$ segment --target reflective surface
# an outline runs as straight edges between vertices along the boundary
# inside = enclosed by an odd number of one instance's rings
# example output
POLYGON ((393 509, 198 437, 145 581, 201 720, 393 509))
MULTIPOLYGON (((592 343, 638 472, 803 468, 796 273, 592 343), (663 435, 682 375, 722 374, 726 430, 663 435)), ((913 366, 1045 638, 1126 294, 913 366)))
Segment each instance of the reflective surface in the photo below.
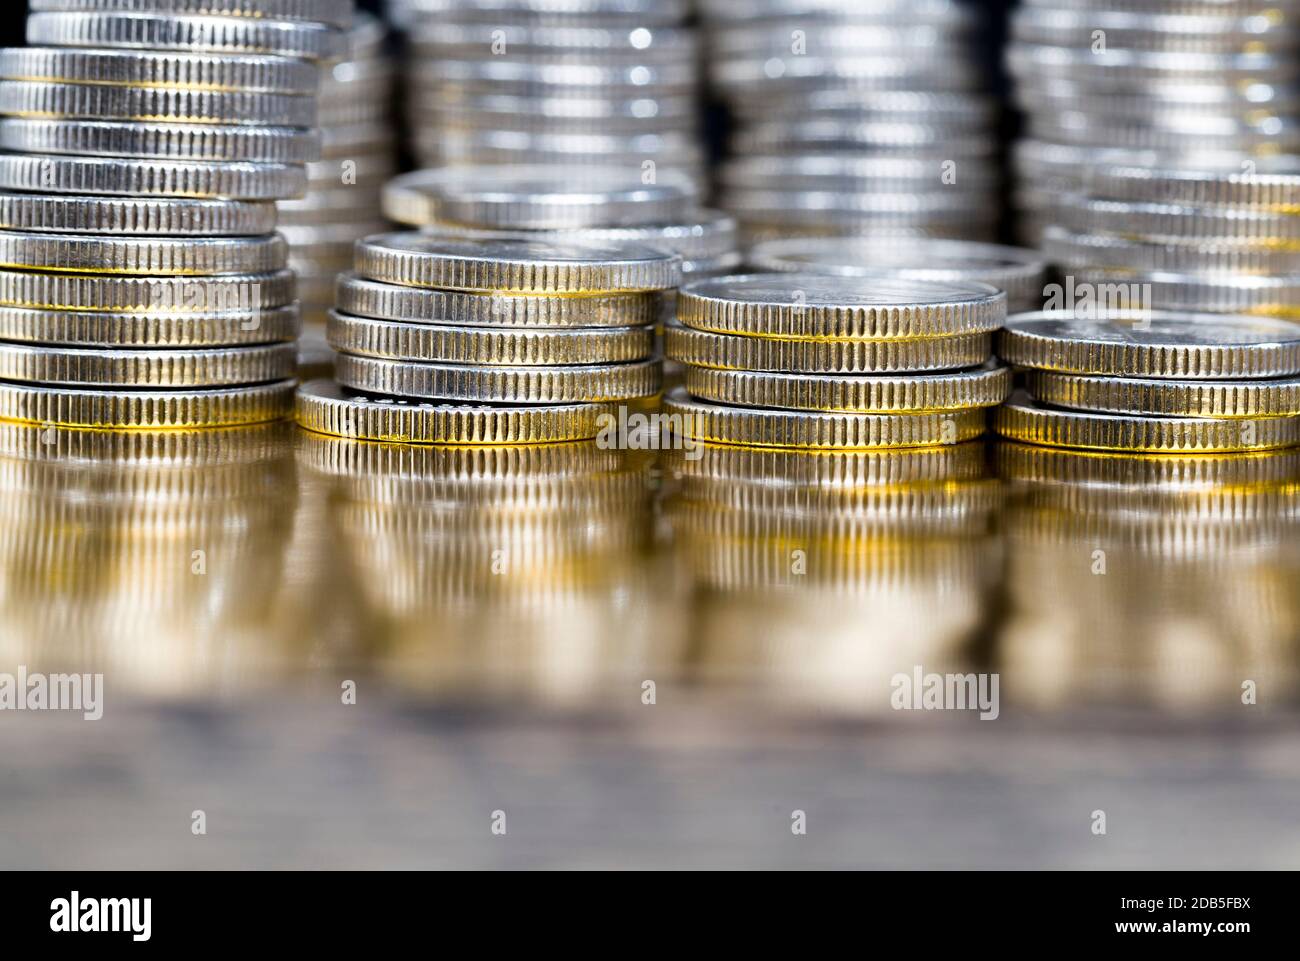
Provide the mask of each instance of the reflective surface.
POLYGON ((1293 866, 1299 846, 1300 744, 1295 725, 1300 657, 1300 453, 1140 458, 1052 451, 993 441, 891 453, 813 454, 711 447, 653 453, 603 450, 593 444, 441 450, 332 440, 285 425, 201 434, 110 434, 0 425, 0 671, 103 673, 103 718, 93 722, 72 711, 0 711, 0 863, 7 867, 686 866, 1293 866), (997 679, 994 719, 965 704, 932 711, 899 691, 935 672, 997 679), (207 834, 193 834, 193 812, 204 811, 207 834), (1107 834, 1092 833, 1097 810, 1106 812, 1107 834), (791 833, 800 811, 808 834, 791 833))

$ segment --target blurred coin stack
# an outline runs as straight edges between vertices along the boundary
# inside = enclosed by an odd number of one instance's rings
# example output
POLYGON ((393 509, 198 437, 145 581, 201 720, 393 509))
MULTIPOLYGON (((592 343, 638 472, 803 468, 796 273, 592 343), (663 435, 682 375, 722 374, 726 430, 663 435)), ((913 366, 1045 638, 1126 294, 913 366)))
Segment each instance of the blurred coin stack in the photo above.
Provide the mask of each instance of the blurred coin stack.
POLYGON ((617 166, 635 172, 677 170, 703 182, 707 163, 697 136, 699 117, 699 49, 695 30, 686 25, 690 5, 682 0, 394 0, 393 19, 407 31, 406 110, 412 150, 420 165, 540 164, 617 166))
POLYGON ((1027 394, 1019 394, 995 413, 994 428, 1003 437, 1025 443, 1103 451, 1177 453, 1262 451, 1300 445, 1300 324, 1275 318, 1166 312, 1080 312, 1054 311, 1013 316, 999 336, 998 353, 1006 363, 1025 369, 1027 394))
POLYGON ((996 236, 999 214, 998 105, 988 90, 978 9, 942 0, 704 0, 709 78, 734 120, 729 159, 719 168, 717 204, 740 219, 746 244, 786 235, 911 235, 989 240, 996 236))
POLYGON ((1006 317, 1006 295, 987 285, 926 283, 884 278, 867 280, 794 273, 734 276, 695 282, 678 292, 678 323, 665 325, 666 356, 685 365, 685 387, 674 391, 664 400, 672 429, 684 438, 710 443, 799 448, 888 448, 953 444, 983 434, 986 408, 1003 402, 1010 389, 1010 371, 991 360, 992 335, 1006 317))
POLYGON ((1006 293, 1009 312, 1016 313, 1041 308, 1048 263, 1039 251, 971 241, 922 238, 835 238, 799 237, 761 242, 750 249, 745 259, 749 266, 760 271, 816 273, 843 277, 874 278, 889 276, 918 281, 986 283, 1006 293))
POLYGON ((338 354, 335 383, 314 380, 300 388, 297 405, 299 423, 315 432, 357 439, 470 444, 531 443, 591 439, 601 433, 611 407, 654 397, 661 389, 661 362, 653 356, 653 325, 659 314, 661 293, 680 282, 680 258, 654 249, 567 246, 523 240, 458 240, 411 232, 373 236, 357 243, 355 272, 339 278, 338 310, 331 315, 326 336, 338 354))
POLYGON ((1227 170, 1101 165, 1087 170, 1085 191, 1060 197, 1056 208, 1059 223, 1044 230, 1043 247, 1048 256, 1066 274, 1060 307, 1077 306, 1084 291, 1100 306, 1150 308, 1220 313, 1243 313, 1300 318, 1300 162, 1293 157, 1246 159, 1227 170))
POLYGON ((341 54, 352 5, 343 0, 36 0, 26 25, 30 47, 0 51, 0 240, 0 417, 90 427, 132 426, 171 427, 245 423, 285 416, 292 396, 298 314, 284 240, 275 233, 275 201, 302 194, 306 163, 316 155, 317 63, 341 54))
POLYGON ((1025 138, 1016 148, 1015 166, 1018 177, 1015 199, 1022 242, 1033 246, 1044 227, 1061 221, 1055 208, 1060 196, 1080 192, 1089 167, 1098 163, 1138 164, 1168 168, 1205 166, 1242 172, 1241 160, 1296 151, 1300 144, 1297 112, 1300 108, 1300 5, 1294 0, 1027 0, 1013 14, 1007 61, 1018 105, 1027 115, 1025 138))
POLYGON ((290 244, 289 262, 297 278, 306 336, 322 333, 327 311, 333 306, 335 277, 350 267, 355 240, 388 229, 380 211, 380 195, 384 184, 396 171, 396 141, 389 110, 395 85, 394 68, 385 56, 386 27, 373 16, 359 12, 349 33, 348 59, 323 68, 319 99, 319 123, 322 141, 320 160, 308 165, 307 196, 278 204, 280 229, 290 244))

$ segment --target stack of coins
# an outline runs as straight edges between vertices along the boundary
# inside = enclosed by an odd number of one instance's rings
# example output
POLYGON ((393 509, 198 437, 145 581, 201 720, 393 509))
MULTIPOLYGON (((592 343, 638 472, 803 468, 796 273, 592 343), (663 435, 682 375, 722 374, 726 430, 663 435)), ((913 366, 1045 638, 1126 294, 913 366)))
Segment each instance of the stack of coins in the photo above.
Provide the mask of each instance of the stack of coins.
POLYGON ((761 271, 819 273, 844 277, 873 278, 889 275, 910 280, 952 282, 974 281, 989 284, 1007 294, 1009 312, 1023 312, 1041 308, 1048 263, 1040 252, 1007 246, 959 240, 890 238, 823 238, 809 237, 767 241, 752 247, 745 258, 750 267, 761 271))
POLYGON ((998 215, 998 104, 988 92, 988 72, 982 64, 978 11, 945 0, 706 0, 704 6, 710 79, 736 121, 730 143, 732 157, 719 170, 718 205, 739 217, 747 244, 784 235, 914 235, 988 240, 996 236, 998 215))
POLYGON ((671 428, 685 438, 712 443, 801 448, 888 448, 958 443, 983 434, 986 408, 1003 402, 1011 387, 1009 370, 991 361, 992 335, 1006 317, 1006 295, 983 283, 945 284, 888 279, 866 280, 807 274, 740 275, 696 282, 678 292, 678 323, 665 326, 666 355, 685 365, 685 385, 664 400, 671 428))
POLYGON ((317 62, 340 54, 351 10, 347 0, 221 0, 214 13, 210 0, 36 0, 26 28, 31 47, 0 51, 0 195, 0 417, 77 426, 203 426, 267 420, 287 414, 292 395, 298 315, 284 239, 275 234, 275 202, 303 192, 306 162, 315 155, 317 62))
POLYGON ((571 247, 520 240, 485 241, 437 238, 412 232, 373 236, 357 243, 355 272, 339 279, 338 310, 331 315, 326 336, 338 353, 336 384, 319 380, 303 386, 298 395, 298 422, 313 431, 358 439, 477 444, 544 442, 590 439, 601 433, 610 406, 654 397, 661 388, 661 363, 653 357, 653 323, 658 319, 659 293, 680 283, 680 259, 654 249, 571 247))
POLYGON ((697 138, 699 53, 695 30, 685 25, 690 5, 684 0, 402 0, 394 5, 397 20, 407 31, 407 108, 412 151, 422 166, 540 163, 614 165, 638 171, 647 164, 704 179, 705 159, 697 138))
POLYGON ((1017 148, 1015 165, 1020 179, 1015 195, 1023 242, 1034 246, 1043 227, 1060 221, 1055 208, 1059 196, 1079 191, 1089 166, 1101 162, 1178 166, 1214 160, 1217 167, 1244 157, 1293 152, 1300 146, 1300 59, 1300 5, 1293 0, 1028 0, 1014 12, 1007 64, 1014 81, 1015 99, 1027 116, 1027 138, 1017 148))
POLYGON ((1276 318, 1160 312, 1075 312, 1055 311, 1013 317, 999 336, 998 354, 1005 362, 1026 369, 1027 395, 1018 395, 995 414, 995 431, 1009 439, 1027 443, 1092 450, 1166 453, 1259 451, 1289 447, 1300 443, 1300 324, 1276 318))
POLYGON ((358 14, 349 33, 349 58, 324 69, 319 97, 319 123, 322 139, 321 160, 308 165, 307 196, 278 204, 281 232, 290 243, 290 264, 298 278, 298 295, 307 332, 323 328, 326 314, 333 305, 335 277, 350 267, 355 240, 388 229, 379 209, 382 186, 396 171, 396 139, 389 115, 395 72, 383 53, 387 28, 373 16, 358 14))
POLYGON ((1078 305, 1078 292, 1086 290, 1103 306, 1300 317, 1300 164, 1292 157, 1239 161, 1226 170, 1105 165, 1089 169, 1084 192, 1058 198, 1058 224, 1044 230, 1043 248, 1051 260, 1060 266, 1075 294, 1063 287, 1061 307, 1078 305))

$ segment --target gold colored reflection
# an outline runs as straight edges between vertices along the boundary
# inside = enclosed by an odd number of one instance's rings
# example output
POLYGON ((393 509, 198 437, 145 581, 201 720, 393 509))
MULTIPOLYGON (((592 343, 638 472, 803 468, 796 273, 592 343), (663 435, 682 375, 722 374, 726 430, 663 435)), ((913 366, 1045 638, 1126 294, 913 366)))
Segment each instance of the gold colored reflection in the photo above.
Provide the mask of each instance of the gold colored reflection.
POLYGON ((1006 672, 1015 678, 1016 699, 1032 705, 1057 707, 1081 701, 1229 711, 1242 708, 1243 683, 1254 682, 1261 703, 1279 704, 1295 694, 1300 617, 1300 452, 1187 455, 1088 453, 1001 442, 994 447, 998 471, 1012 487, 1006 519, 1009 609, 999 648, 1006 672))
POLYGON ((33 670, 103 673, 109 693, 172 697, 265 682, 264 669, 280 664, 275 609, 297 494, 289 424, 206 431, 99 431, 0 423, 0 662, 33 670))
POLYGON ((643 455, 599 448, 594 442, 510 447, 443 447, 371 443, 302 433, 298 436, 300 461, 325 489, 325 522, 331 529, 333 563, 353 586, 372 647, 363 654, 381 676, 397 684, 461 697, 512 696, 567 705, 603 696, 597 684, 626 665, 640 664, 657 639, 653 569, 647 555, 653 533, 649 460, 643 455))
POLYGON ((1000 550, 992 528, 1001 492, 987 472, 982 441, 944 447, 893 451, 817 452, 700 445, 695 451, 673 451, 664 462, 670 493, 664 504, 675 541, 674 561, 688 581, 689 615, 686 620, 693 675, 708 683, 759 686, 765 699, 805 709, 867 715, 890 712, 890 681, 898 673, 966 670, 983 658, 975 639, 987 631, 988 597, 1000 571, 1000 550))

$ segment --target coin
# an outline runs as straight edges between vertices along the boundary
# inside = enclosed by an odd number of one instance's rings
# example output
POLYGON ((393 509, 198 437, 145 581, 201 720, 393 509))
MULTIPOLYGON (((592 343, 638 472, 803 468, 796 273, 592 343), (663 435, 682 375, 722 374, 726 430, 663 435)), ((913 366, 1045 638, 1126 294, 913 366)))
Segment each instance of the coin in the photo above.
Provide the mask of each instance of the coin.
POLYGON ((299 311, 295 304, 280 307, 211 313, 132 312, 44 310, 18 307, 0 307, 0 340, 51 345, 112 348, 165 347, 196 347, 264 343, 293 340, 299 333, 299 311))
POLYGON ((1205 240, 1175 243, 1134 240, 1107 234, 1079 234, 1058 226, 1049 226, 1043 231, 1042 242, 1043 251, 1050 259, 1066 268, 1085 268, 1089 266, 1112 269, 1174 274, 1213 272, 1244 274, 1300 274, 1300 243, 1271 242, 1262 244, 1224 240, 1205 240))
POLYGON ((355 317, 332 310, 326 333, 330 346, 341 352, 388 359, 475 365, 540 366, 617 363, 645 359, 653 350, 653 331, 649 327, 582 328, 539 330, 516 330, 504 327, 486 328, 428 323, 406 323, 355 317))
POLYGON ((343 386, 368 393, 500 404, 560 404, 626 400, 653 395, 659 390, 662 374, 659 360, 629 363, 535 368, 499 366, 444 365, 385 360, 344 354, 338 357, 335 376, 343 386))
POLYGON ((1222 419, 1179 417, 1132 416, 1046 408, 1023 396, 1016 396, 994 411, 993 428, 997 433, 1012 440, 1058 447, 1139 452, 1251 451, 1290 447, 1300 444, 1300 417, 1269 417, 1254 419, 1222 419))
POLYGON ((1263 245, 1277 242, 1294 243, 1300 240, 1300 216, 1289 213, 1235 206, 1206 206, 1107 200, 1067 194, 1055 197, 1055 209, 1064 225, 1080 232, 1098 232, 1165 242, 1216 241, 1263 245))
POLYGON ((1265 276, 1222 273, 1184 274, 1150 271, 1081 267, 1072 269, 1071 275, 1077 290, 1080 285, 1101 292, 1119 290, 1119 303, 1144 303, 1159 309, 1213 313, 1241 314, 1300 319, 1300 275, 1265 276))
POLYGON ((1245 418, 1291 416, 1300 415, 1300 379, 1290 378, 1245 381, 1172 381, 1146 378, 1093 376, 1042 371, 1030 371, 1025 386, 1038 401, 1053 406, 1107 413, 1214 418, 1245 418))
POLYGON ((985 413, 983 409, 917 414, 881 414, 804 412, 736 407, 709 403, 690 398, 682 388, 664 397, 663 413, 673 421, 673 430, 688 438, 706 442, 766 447, 866 449, 875 448, 932 446, 958 443, 979 436, 985 430, 985 413))
POLYGON ((30 0, 30 10, 95 13, 100 12, 121 12, 259 17, 281 20, 317 22, 345 28, 353 22, 352 0, 30 0))
POLYGON ((1300 325, 1279 319, 1222 315, 1200 315, 1153 311, 1109 311, 1092 316, 1086 312, 1048 311, 1013 316, 998 337, 997 353, 1006 362, 1020 366, 1083 374, 1164 378, 1217 379, 1282 377, 1300 374, 1300 325))
POLYGON ((735 218, 720 211, 699 209, 680 222, 637 226, 576 228, 559 230, 498 230, 439 223, 422 228, 421 232, 433 236, 483 240, 528 239, 541 242, 577 244, 610 247, 630 245, 668 250, 681 256, 685 262, 708 261, 732 255, 737 249, 737 227, 735 218))
POLYGON ((817 374, 848 374, 893 373, 950 370, 982 364, 990 358, 992 347, 991 335, 986 333, 907 340, 799 340, 727 334, 690 328, 671 323, 664 325, 665 354, 668 358, 685 364, 720 369, 817 374))
POLYGON ((151 88, 170 87, 195 90, 262 92, 316 96, 320 81, 318 67, 290 58, 227 54, 217 55, 174 53, 154 51, 25 47, 0 49, 0 78, 18 81, 53 81, 151 88))
POLYGON ((280 164, 300 164, 317 159, 320 152, 320 137, 316 131, 293 128, 196 124, 0 118, 0 149, 33 154, 59 154, 165 160, 250 162, 280 164))
POLYGON ((917 413, 994 406, 1005 400, 1011 391, 1010 369, 993 363, 978 368, 941 374, 892 376, 810 375, 741 370, 723 370, 687 365, 684 384, 687 392, 698 399, 738 406, 837 412, 879 413, 902 412, 917 413))
POLYGON ((122 387, 213 387, 270 382, 292 377, 296 370, 296 348, 291 344, 246 346, 185 350, 171 348, 163 350, 137 349, 130 350, 84 349, 0 343, 0 380, 84 386, 122 387))
POLYGON ((664 175, 662 183, 643 184, 638 173, 618 168, 585 169, 579 179, 560 167, 523 166, 426 170, 398 176, 383 188, 383 213, 393 221, 420 226, 442 221, 473 226, 513 229, 553 229, 644 225, 683 219, 694 204, 695 186, 681 176, 664 175))
POLYGON ((7 80, 0 84, 0 113, 38 119, 84 119, 169 121, 195 123, 233 123, 274 126, 311 127, 316 123, 316 105, 313 97, 260 92, 224 91, 164 87, 118 86, 95 83, 58 83, 41 81, 7 80))
POLYGON ((589 327, 634 327, 652 323, 658 319, 661 297, 652 293, 630 293, 575 295, 510 295, 502 293, 479 293, 404 287, 367 280, 349 272, 338 277, 337 304, 339 310, 349 314, 396 321, 456 324, 478 327, 496 326, 542 328, 589 327))
POLYGON ((0 270, 0 305, 74 311, 145 311, 198 314, 278 307, 293 302, 294 278, 288 270, 265 274, 204 277, 139 277, 124 275, 62 274, 0 270))
POLYGON ((413 286, 475 291, 505 291, 525 293, 576 293, 650 291, 675 287, 680 279, 680 259, 654 250, 629 247, 615 249, 535 243, 528 241, 459 241, 406 232, 370 236, 357 242, 355 268, 358 274, 376 280, 413 286))
POLYGON ((27 16, 27 43, 32 46, 130 48, 195 52, 232 52, 276 55, 314 60, 340 59, 347 54, 347 36, 344 31, 323 23, 300 21, 279 21, 250 17, 218 17, 108 12, 36 12, 27 16))
POLYGON ((977 283, 944 284, 892 279, 873 280, 870 284, 848 278, 793 273, 776 275, 742 275, 692 282, 678 293, 678 319, 685 325, 702 330, 770 338, 830 341, 941 338, 987 333, 1001 326, 1006 314, 1006 295, 989 286, 977 283))
POLYGON ((351 395, 329 380, 314 380, 300 386, 296 398, 296 419, 303 428, 317 433, 373 441, 459 445, 547 443, 590 439, 600 431, 598 420, 605 407, 594 403, 521 407, 479 406, 456 404, 434 404, 403 399, 351 395))
POLYGON ((285 199, 299 195, 305 190, 305 171, 298 165, 259 163, 208 163, 145 159, 3 154, 0 158, 0 189, 48 193, 113 194, 136 196, 207 197, 245 200, 266 200, 285 199))
POLYGON ((877 278, 884 274, 915 280, 950 283, 972 281, 988 284, 1005 292, 1012 309, 1041 302, 1047 262, 1038 251, 975 242, 937 239, 798 238, 761 243, 749 251, 748 262, 757 269, 784 272, 826 273, 844 277, 877 278))
POLYGON ((162 238, 156 237, 143 239, 81 234, 30 233, 0 230, 0 267, 107 274, 162 275, 166 276, 269 273, 285 267, 288 247, 283 238, 275 234, 246 237, 162 238))
POLYGON ((1195 169, 1125 165, 1100 165, 1088 171, 1087 188, 1097 196, 1119 200, 1226 207, 1242 206, 1284 214, 1300 214, 1300 165, 1291 156, 1251 160, 1239 158, 1229 169, 1195 169))
POLYGON ((14 193, 0 193, 0 228, 17 231, 108 234, 238 236, 267 234, 275 229, 276 207, 266 202, 224 201, 182 198, 153 199, 14 193))
POLYGON ((283 380, 275 383, 233 388, 196 390, 92 390, 10 383, 0 383, 0 419, 45 425, 93 428, 192 428, 234 426, 260 423, 285 418, 292 412, 294 380, 283 380))

